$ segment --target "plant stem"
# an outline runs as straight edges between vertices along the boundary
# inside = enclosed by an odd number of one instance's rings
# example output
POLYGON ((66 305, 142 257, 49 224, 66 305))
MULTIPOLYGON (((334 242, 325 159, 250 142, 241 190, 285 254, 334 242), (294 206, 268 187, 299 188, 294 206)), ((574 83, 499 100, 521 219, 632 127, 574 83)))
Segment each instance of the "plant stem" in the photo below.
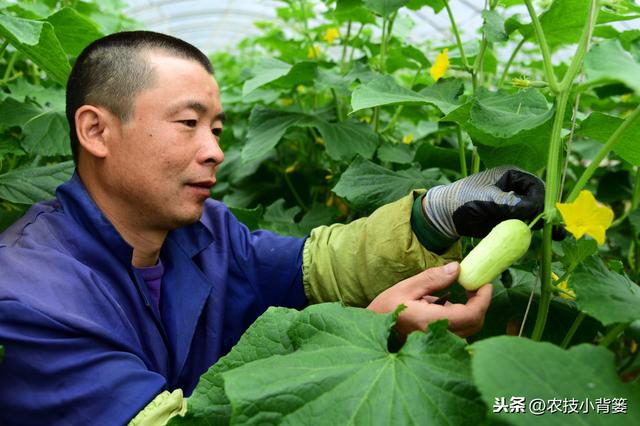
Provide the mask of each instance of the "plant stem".
POLYGON ((9 40, 5 40, 0 48, 0 57, 2 57, 3 56, 5 51, 9 44, 9 40))
POLYGON ((461 58, 464 65, 467 71, 470 71, 470 66, 466 57, 464 51, 461 40, 459 31, 456 24, 452 11, 449 5, 449 0, 443 0, 443 3, 447 11, 452 27, 460 53, 461 58))
POLYGON ((573 109, 571 127, 569 136, 565 145, 565 157, 564 164, 562 168, 562 175, 560 183, 560 188, 559 193, 562 194, 564 189, 564 185, 566 178, 572 143, 576 125, 577 117, 580 101, 581 94, 579 91, 576 96, 575 104, 573 109))
POLYGON ((640 200, 640 167, 635 167, 636 171, 634 186, 631 203, 631 209, 632 211, 636 209, 640 200))
POLYGON ((19 52, 16 50, 11 56, 8 63, 3 76, 2 79, 4 81, 8 80, 9 77, 13 69, 15 62, 17 59, 19 52))
POLYGON ((567 103, 569 95, 569 91, 564 91, 559 93, 556 99, 556 109, 552 131, 550 137, 550 142, 547 166, 545 200, 545 216, 547 221, 551 221, 555 216, 555 204, 559 199, 559 161, 562 151, 562 139, 561 135, 567 103))
POLYGON ((590 41, 597 18, 599 10, 598 5, 598 0, 591 0, 589 12, 589 17, 586 23, 580 38, 578 46, 569 67, 560 84, 559 90, 561 91, 568 90, 573 83, 575 77, 581 68, 584 57, 588 49, 590 41))
POLYGON ((533 219, 528 225, 529 229, 532 229, 539 220, 540 219, 544 216, 544 213, 541 213, 533 219))
POLYGON ((603 338, 599 343, 600 346, 607 347, 614 341, 615 341, 619 334, 623 332, 629 324, 627 323, 619 323, 611 328, 607 334, 603 338))
POLYGON ((299 205, 304 211, 308 211, 309 210, 296 190, 291 181, 288 175, 285 171, 283 174, 285 182, 299 205))
POLYGON ((465 144, 463 138, 462 131, 460 125, 456 125, 456 128, 459 148, 460 166, 462 177, 466 177, 468 176, 466 160, 465 149, 465 144))
POLYGON ((528 10, 536 36, 542 55, 546 79, 551 90, 557 93, 559 90, 558 83, 552 66, 551 55, 547 41, 537 15, 533 6, 531 0, 524 0, 526 6, 528 10))
POLYGON ((523 39, 521 40, 513 51, 506 64, 500 79, 497 85, 497 89, 501 88, 508 74, 508 72, 517 54, 524 44, 526 40, 525 38, 521 38, 523 39))
POLYGON ((472 154, 472 174, 478 173, 480 168, 480 157, 477 151, 477 147, 473 147, 472 154))
POLYGON ((552 223, 546 220, 543 230, 543 253, 541 273, 541 290, 538 310, 536 320, 532 334, 531 339, 535 341, 541 340, 545 327, 548 314, 552 291, 551 280, 551 268, 552 246, 552 223))
POLYGON ((347 31, 345 38, 342 40, 343 44, 343 47, 341 57, 341 70, 343 74, 346 70, 346 57, 349 44, 350 37, 352 26, 352 21, 351 18, 348 22, 347 31))
POLYGON ((577 330, 587 315, 584 312, 580 312, 575 319, 573 323, 564 338, 561 344, 561 348, 566 349, 571 341, 577 330))
POLYGON ((573 202, 598 167, 600 163, 620 140, 622 136, 629 127, 634 124, 640 116, 640 105, 625 120, 609 138, 588 167, 582 174, 575 185, 573 189, 567 198, 567 202, 573 202))

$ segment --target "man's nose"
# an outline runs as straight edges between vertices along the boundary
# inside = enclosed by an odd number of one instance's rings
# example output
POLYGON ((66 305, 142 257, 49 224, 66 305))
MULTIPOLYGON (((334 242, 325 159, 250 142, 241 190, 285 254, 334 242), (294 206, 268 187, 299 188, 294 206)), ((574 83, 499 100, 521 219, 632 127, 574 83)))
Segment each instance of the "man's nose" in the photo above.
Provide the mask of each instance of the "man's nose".
POLYGON ((216 165, 222 163, 224 160, 224 154, 219 144, 219 137, 214 135, 209 132, 207 136, 202 139, 203 146, 200 152, 199 158, 200 162, 205 163, 212 163, 216 165))

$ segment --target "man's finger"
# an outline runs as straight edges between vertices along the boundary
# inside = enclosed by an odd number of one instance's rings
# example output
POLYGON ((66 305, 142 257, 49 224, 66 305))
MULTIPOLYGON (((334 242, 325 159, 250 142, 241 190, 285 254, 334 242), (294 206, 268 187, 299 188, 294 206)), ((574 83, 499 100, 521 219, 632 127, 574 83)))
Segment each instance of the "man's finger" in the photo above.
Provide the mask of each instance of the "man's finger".
POLYGON ((471 294, 466 304, 459 304, 445 305, 447 312, 446 316, 449 321, 449 327, 452 331, 461 330, 481 324, 491 302, 492 288, 491 284, 485 284, 476 291, 475 294, 471 294))
POLYGON ((404 285, 407 291, 407 295, 414 300, 420 299, 425 296, 445 288, 454 283, 459 273, 459 262, 452 262, 443 266, 430 268, 416 275, 405 280, 404 285))

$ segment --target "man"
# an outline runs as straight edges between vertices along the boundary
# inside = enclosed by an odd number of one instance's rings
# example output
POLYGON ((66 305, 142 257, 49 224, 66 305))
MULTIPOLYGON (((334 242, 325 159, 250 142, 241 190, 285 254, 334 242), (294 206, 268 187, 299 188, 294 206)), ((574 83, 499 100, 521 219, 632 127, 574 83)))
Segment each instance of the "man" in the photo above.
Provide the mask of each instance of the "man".
POLYGON ((337 300, 387 313, 403 302, 409 307, 400 315, 397 327, 402 334, 425 328, 429 321, 447 317, 451 330, 464 337, 480 329, 492 292, 489 284, 470 294, 467 304, 437 305, 429 294, 454 283, 459 270, 456 240, 461 235, 483 235, 500 221, 509 217, 533 218, 540 210, 544 187, 534 176, 508 168, 490 170, 449 185, 431 189, 425 198, 414 193, 348 225, 316 228, 306 240, 280 236, 264 231, 250 233, 222 204, 208 198, 217 169, 225 157, 218 144, 224 118, 219 91, 208 59, 194 47, 178 39, 151 32, 125 32, 106 37, 89 45, 76 61, 67 86, 67 114, 77 169, 70 181, 58 187, 56 199, 35 205, 0 237, 0 344, 5 347, 5 357, 0 367, 0 424, 118 424, 163 421, 185 409, 184 398, 192 392, 200 376, 235 344, 247 327, 270 305, 303 308, 306 304, 337 300))

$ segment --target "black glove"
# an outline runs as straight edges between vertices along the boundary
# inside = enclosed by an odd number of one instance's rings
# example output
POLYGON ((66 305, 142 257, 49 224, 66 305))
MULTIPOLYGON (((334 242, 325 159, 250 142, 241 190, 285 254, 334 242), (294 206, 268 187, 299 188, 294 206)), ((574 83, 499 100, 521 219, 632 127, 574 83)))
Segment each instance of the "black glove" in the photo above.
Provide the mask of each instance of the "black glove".
MULTIPOLYGON (((450 184, 433 187, 427 193, 423 203, 423 208, 429 221, 442 235, 454 240, 461 236, 480 237, 486 236, 494 226, 505 220, 515 218, 528 223, 544 211, 544 182, 534 175, 512 166, 500 166, 467 177, 450 184)), ((544 225, 541 219, 534 228, 538 229, 544 225)))

